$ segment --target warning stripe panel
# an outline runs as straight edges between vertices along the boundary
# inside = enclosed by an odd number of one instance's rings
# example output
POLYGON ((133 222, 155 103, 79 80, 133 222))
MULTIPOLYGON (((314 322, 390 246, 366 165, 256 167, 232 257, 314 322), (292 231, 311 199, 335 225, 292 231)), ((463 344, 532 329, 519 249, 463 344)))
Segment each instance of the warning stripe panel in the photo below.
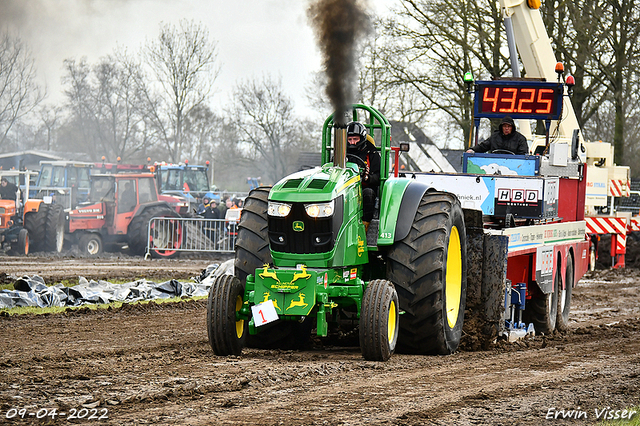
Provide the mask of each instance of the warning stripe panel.
POLYGON ((609 181, 608 195, 615 197, 630 197, 629 187, 630 189, 630 182, 617 179, 615 180, 613 179, 609 181))
POLYGON ((635 218, 631 218, 631 220, 629 226, 629 232, 640 232, 640 217, 633 217, 635 218))
POLYGON ((626 252, 626 235, 617 235, 616 237, 615 235, 616 241, 616 254, 625 254, 626 252))
POLYGON ((603 217, 585 217, 588 232, 598 234, 626 234, 627 228, 627 218, 603 217))

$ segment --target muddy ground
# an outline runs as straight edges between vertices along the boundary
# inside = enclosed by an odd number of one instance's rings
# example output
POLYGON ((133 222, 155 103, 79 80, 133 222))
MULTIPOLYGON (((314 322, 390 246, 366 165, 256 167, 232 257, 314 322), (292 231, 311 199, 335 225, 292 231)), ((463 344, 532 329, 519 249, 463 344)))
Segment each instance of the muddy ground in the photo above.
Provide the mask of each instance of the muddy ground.
MULTIPOLYGON (((53 315, 0 317, 0 424, 60 424, 68 422, 132 425, 146 424, 163 425, 490 425, 598 424, 597 413, 640 405, 640 269, 597 271, 583 279, 574 291, 570 332, 508 344, 499 341, 492 349, 480 352, 459 352, 449 356, 415 356, 396 354, 387 363, 364 362, 357 347, 335 347, 316 339, 307 351, 273 351, 246 349, 240 357, 216 357, 209 348, 205 326, 206 301, 185 301, 173 304, 125 305, 121 309, 96 311, 82 310, 53 315), (576 410, 580 419, 549 419, 562 411, 576 410), (36 420, 36 415, 50 414, 55 407, 59 416, 36 420), (84 420, 68 420, 73 413, 85 416, 84 420), (15 411, 25 408, 23 420, 15 411)), ((5 274, 39 274, 48 281, 83 276, 87 278, 149 279, 184 278, 195 276, 214 259, 193 259, 170 261, 146 261, 125 257, 96 259, 55 258, 2 258, 5 274)))

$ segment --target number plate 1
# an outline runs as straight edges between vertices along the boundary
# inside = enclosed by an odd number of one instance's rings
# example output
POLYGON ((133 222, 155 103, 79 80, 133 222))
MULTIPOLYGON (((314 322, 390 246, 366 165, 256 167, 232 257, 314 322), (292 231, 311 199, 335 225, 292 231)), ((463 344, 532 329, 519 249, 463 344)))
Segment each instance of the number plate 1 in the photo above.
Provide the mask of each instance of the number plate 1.
POLYGON ((251 306, 252 312, 254 319, 254 323, 256 327, 264 325, 277 320, 279 317, 276 311, 272 300, 268 300, 259 304, 251 306))

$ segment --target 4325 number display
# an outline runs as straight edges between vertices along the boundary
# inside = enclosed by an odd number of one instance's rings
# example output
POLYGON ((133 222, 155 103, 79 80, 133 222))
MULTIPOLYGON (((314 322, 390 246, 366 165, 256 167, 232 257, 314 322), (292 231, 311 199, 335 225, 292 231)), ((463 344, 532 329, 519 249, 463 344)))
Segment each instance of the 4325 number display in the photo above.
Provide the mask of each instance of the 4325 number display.
POLYGON ((480 81, 476 82, 475 118, 497 118, 509 115, 515 119, 519 118, 536 119, 547 119, 556 120, 560 117, 561 111, 563 88, 562 83, 553 83, 533 81, 480 81))

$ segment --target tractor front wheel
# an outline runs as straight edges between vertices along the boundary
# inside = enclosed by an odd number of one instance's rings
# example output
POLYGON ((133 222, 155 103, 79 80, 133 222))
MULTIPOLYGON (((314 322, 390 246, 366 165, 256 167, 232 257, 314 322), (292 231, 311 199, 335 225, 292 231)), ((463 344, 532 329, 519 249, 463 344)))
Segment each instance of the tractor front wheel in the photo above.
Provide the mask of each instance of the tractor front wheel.
POLYGON ((399 311, 398 297, 392 282, 385 280, 373 280, 367 286, 363 296, 361 313, 359 325, 359 339, 363 357, 367 360, 376 361, 387 361, 394 352, 398 336, 399 311))
POLYGON ((91 256, 96 256, 103 252, 103 246, 102 239, 100 235, 96 233, 85 233, 80 239, 78 245, 80 252, 86 255, 91 256))
MULTIPOLYGON (((273 262, 269 245, 267 212, 269 195, 271 187, 263 186, 252 190, 245 200, 240 220, 237 228, 238 232, 235 248, 235 275, 243 284, 249 274, 255 274, 256 269, 273 262)), ((277 321, 260 327, 259 334, 247 336, 247 346, 262 349, 294 349, 304 346, 309 339, 312 325, 312 321, 308 318, 301 323, 297 321, 277 321)))
POLYGON ((240 355, 242 351, 247 333, 247 325, 245 320, 237 317, 237 313, 242 309, 244 290, 242 283, 236 277, 229 275, 219 275, 213 282, 209 292, 207 308, 207 329, 209 342, 214 353, 219 356, 240 355))
POLYGON ((18 255, 27 255, 29 252, 29 234, 27 229, 23 228, 19 232, 17 242, 11 245, 11 253, 18 255))
POLYGON ((455 195, 443 192, 428 191, 423 196, 416 211, 409 234, 402 240, 395 242, 388 253, 387 278, 394 283, 398 296, 400 308, 405 313, 401 316, 398 343, 398 350, 403 352, 425 354, 450 354, 456 350, 461 339, 466 297, 466 234, 463 213, 460 203, 455 195))

